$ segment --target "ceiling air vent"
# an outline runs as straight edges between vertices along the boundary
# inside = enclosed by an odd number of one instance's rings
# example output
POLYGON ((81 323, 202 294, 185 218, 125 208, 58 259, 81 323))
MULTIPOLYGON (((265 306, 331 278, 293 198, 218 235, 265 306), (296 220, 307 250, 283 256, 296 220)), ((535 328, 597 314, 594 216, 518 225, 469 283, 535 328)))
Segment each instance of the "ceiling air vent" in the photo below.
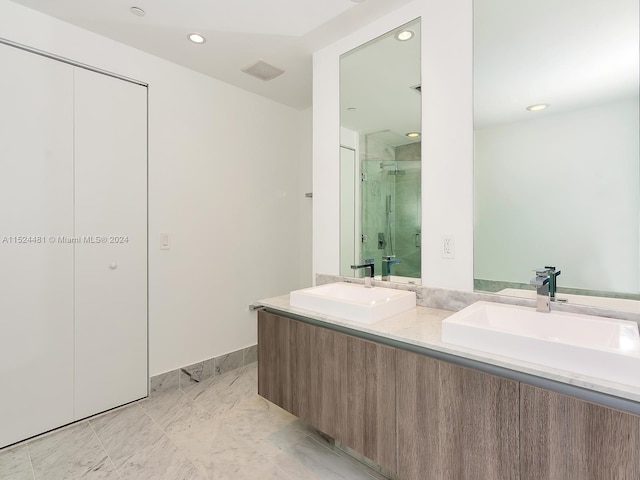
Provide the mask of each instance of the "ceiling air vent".
POLYGON ((284 73, 284 70, 278 68, 263 61, 259 61, 253 65, 242 70, 243 72, 253 76, 259 79, 264 81, 268 81, 284 73))
POLYGON ((411 87, 410 88, 415 91, 419 94, 421 95, 421 84, 416 85, 411 87))

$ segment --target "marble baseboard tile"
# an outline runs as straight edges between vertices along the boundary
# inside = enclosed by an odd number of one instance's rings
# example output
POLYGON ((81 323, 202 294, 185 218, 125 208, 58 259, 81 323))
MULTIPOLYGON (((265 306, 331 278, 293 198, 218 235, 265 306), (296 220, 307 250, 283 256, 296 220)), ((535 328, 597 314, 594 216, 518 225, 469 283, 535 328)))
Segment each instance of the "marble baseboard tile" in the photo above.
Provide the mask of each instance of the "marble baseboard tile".
POLYGON ((243 362, 245 366, 255 362, 257 362, 257 345, 253 345, 244 349, 244 362, 243 362))
POLYGON ((151 377, 150 382, 150 389, 149 391, 150 395, 160 392, 168 390, 175 389, 179 388, 179 370, 174 370, 162 374, 151 377))
POLYGON ((150 395, 160 392, 184 387, 205 381, 213 377, 253 363, 257 361, 257 344, 249 347, 232 352, 200 362, 158 375, 151 377, 150 384, 150 395))
POLYGON ((180 379, 179 386, 184 387, 188 385, 201 382, 216 375, 215 362, 215 357, 180 369, 180 379))
POLYGON ((220 356, 215 358, 215 369, 216 375, 220 375, 227 372, 234 370, 243 366, 244 364, 244 350, 239 350, 225 355, 220 356))

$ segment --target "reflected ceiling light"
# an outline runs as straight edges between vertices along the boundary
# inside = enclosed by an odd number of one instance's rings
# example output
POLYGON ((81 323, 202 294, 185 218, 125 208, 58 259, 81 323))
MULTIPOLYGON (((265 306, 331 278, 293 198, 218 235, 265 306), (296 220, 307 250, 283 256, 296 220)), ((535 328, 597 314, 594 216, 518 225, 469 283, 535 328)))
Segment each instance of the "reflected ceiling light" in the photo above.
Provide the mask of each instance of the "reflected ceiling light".
POLYGON ((350 111, 355 111, 356 109, 356 107, 348 107, 347 110, 350 111))
POLYGON ((202 44, 206 42, 206 38, 201 34, 194 32, 195 33, 191 33, 188 35, 188 39, 192 42, 198 44, 202 44))
POLYGON ((145 15, 145 11, 142 8, 136 7, 135 6, 130 8, 131 13, 132 13, 137 16, 142 17, 145 15))
POLYGON ((418 132, 410 132, 406 134, 407 137, 412 138, 416 138, 420 136, 420 133, 418 132))
POLYGON ((414 32, 410 30, 404 30, 400 31, 395 34, 395 38, 399 41, 407 41, 411 39, 414 35, 414 32))
POLYGON ((549 104, 535 104, 526 107, 526 110, 534 112, 543 110, 549 107, 549 104))

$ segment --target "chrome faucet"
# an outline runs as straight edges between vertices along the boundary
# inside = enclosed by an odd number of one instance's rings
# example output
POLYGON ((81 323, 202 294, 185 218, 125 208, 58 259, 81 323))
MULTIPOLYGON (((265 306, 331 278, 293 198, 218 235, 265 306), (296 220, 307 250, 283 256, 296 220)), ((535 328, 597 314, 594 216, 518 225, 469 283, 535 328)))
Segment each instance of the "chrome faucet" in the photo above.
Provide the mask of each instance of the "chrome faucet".
POLYGON ((552 302, 559 301, 563 301, 556 298, 557 288, 557 277, 561 274, 561 270, 556 270, 556 267, 552 266, 545 266, 544 268, 548 271, 549 275, 549 293, 550 301, 552 302))
POLYGON ((395 259, 395 255, 390 255, 382 257, 382 263, 383 271, 382 275, 381 280, 386 281, 390 281, 391 271, 391 265, 402 263, 400 259, 395 259))
POLYGON ((365 277, 365 288, 372 288, 372 284, 371 281, 374 277, 374 259, 373 258, 369 259, 365 259, 362 264, 358 265, 351 265, 351 269, 355 270, 363 268, 369 268, 369 275, 365 277))
POLYGON ((535 269, 536 277, 530 281, 530 284, 536 287, 537 294, 536 299, 536 311, 546 313, 550 312, 550 281, 552 274, 550 270, 546 267, 543 269, 535 269))

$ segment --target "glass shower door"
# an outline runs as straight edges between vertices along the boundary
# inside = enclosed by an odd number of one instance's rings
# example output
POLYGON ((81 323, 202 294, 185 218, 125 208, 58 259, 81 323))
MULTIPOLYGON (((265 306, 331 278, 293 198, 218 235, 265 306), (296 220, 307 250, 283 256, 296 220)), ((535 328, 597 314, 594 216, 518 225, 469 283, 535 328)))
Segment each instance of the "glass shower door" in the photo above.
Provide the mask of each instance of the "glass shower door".
POLYGON ((401 263, 391 265, 391 274, 397 276, 420 278, 420 222, 421 218, 420 205, 420 161, 385 161, 369 159, 361 162, 362 177, 361 181, 362 259, 374 258, 376 275, 384 272, 383 257, 392 256, 401 263))

